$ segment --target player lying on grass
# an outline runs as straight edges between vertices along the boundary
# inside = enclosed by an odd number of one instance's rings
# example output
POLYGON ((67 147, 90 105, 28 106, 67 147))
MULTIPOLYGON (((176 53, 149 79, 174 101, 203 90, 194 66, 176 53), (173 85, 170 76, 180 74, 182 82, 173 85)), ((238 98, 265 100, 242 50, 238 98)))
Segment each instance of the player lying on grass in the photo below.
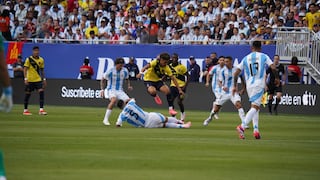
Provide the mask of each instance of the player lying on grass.
POLYGON ((121 100, 118 101, 117 105, 122 111, 119 115, 116 123, 117 127, 121 127, 122 126, 122 122, 125 121, 130 124, 136 127, 153 128, 190 128, 191 126, 191 122, 184 124, 183 121, 179 120, 174 117, 167 117, 160 113, 154 112, 147 112, 145 111, 136 104, 134 99, 130 99, 129 101, 125 102, 121 100))

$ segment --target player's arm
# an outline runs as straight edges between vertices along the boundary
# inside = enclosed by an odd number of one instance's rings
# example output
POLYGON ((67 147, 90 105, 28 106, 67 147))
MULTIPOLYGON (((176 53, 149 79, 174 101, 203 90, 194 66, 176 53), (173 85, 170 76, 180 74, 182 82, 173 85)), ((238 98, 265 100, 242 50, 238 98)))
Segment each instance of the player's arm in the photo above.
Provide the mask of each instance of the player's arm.
POLYGON ((246 85, 243 75, 238 76, 240 77, 241 81, 241 91, 240 89, 239 94, 242 94, 240 95, 244 94, 244 93, 246 89, 246 85))
POLYGON ((131 82, 128 78, 126 79, 127 83, 128 90, 132 90, 133 88, 131 84, 131 82))
POLYGON ((103 76, 102 79, 100 81, 100 90, 101 88, 100 95, 101 97, 105 97, 104 91, 106 86, 106 80, 103 76))
POLYGON ((209 87, 210 79, 211 75, 212 76, 210 73, 207 73, 206 78, 206 82, 205 86, 208 87, 209 87))
POLYGON ((237 83, 239 76, 241 72, 241 70, 237 68, 233 75, 234 77, 234 79, 232 91, 232 94, 233 96, 236 91, 237 93, 237 83))
POLYGON ((180 94, 184 94, 184 93, 180 87, 179 86, 177 79, 176 80, 175 76, 171 75, 173 76, 170 77, 173 82, 178 89, 179 93, 180 94))
POLYGON ((138 73, 136 77, 139 79, 140 79, 142 75, 147 69, 151 67, 150 63, 148 63, 148 64, 144 66, 141 70, 139 74, 138 73))
POLYGON ((41 74, 41 76, 43 83, 43 88, 45 88, 47 84, 45 76, 44 70, 42 67, 40 70, 41 74))

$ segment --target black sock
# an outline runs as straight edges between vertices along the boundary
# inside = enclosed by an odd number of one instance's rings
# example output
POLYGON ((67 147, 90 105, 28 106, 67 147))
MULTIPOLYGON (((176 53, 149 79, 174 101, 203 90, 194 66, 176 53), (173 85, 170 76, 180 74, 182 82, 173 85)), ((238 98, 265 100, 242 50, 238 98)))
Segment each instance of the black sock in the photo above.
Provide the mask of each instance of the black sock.
POLYGON ((28 109, 28 104, 31 94, 30 93, 26 93, 25 95, 24 102, 24 109, 28 109))
POLYGON ((279 106, 280 98, 276 98, 276 103, 274 109, 275 110, 277 110, 278 104, 279 106))
POLYGON ((169 108, 171 105, 173 108, 173 98, 171 94, 172 93, 170 93, 166 95, 169 108))
POLYGON ((39 98, 40 108, 43 108, 44 104, 44 91, 40 91, 39 94, 39 98))
POLYGON ((272 103, 273 99, 269 99, 268 102, 269 113, 270 112, 272 112, 272 103))

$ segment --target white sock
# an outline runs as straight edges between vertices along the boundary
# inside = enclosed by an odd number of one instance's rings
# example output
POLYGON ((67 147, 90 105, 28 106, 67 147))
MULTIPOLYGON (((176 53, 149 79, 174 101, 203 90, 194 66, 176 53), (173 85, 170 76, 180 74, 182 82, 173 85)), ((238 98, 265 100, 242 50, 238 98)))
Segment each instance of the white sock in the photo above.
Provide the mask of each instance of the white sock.
POLYGON ((183 124, 171 123, 167 122, 169 123, 165 123, 165 127, 168 128, 183 128, 183 124))
POLYGON ((259 131, 258 127, 259 129, 259 123, 258 125, 259 121, 259 111, 257 111, 254 115, 252 119, 253 121, 253 130, 255 131, 259 131))
POLYGON ((209 118, 212 119, 212 118, 215 114, 216 113, 212 110, 210 113, 209 118))
POLYGON ((107 120, 109 120, 110 114, 111 116, 112 109, 107 109, 105 115, 104 119, 107 120))
POLYGON ((169 110, 172 110, 174 108, 171 106, 169 106, 169 110))
POLYGON ((242 128, 246 128, 244 127, 249 124, 251 121, 253 117, 257 111, 256 109, 251 107, 249 111, 247 113, 245 117, 245 119, 246 120, 242 121, 242 128))
POLYGON ((245 113, 243 109, 244 108, 240 108, 239 110, 238 108, 238 113, 241 120, 242 123, 245 119, 245 113))
POLYGON ((185 112, 181 112, 181 114, 180 119, 183 120, 185 119, 185 112))

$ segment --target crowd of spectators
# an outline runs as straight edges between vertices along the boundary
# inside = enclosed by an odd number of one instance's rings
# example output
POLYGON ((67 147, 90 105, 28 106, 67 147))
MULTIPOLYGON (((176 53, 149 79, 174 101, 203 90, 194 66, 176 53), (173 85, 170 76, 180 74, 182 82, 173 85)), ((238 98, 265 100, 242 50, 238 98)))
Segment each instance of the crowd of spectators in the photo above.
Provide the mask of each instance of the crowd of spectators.
POLYGON ((13 0, 11 1, 1 1, 1 8, 0 27, 2 34, 7 41, 24 41, 30 39, 37 39, 49 43, 105 43, 110 44, 143 43, 198 44, 215 44, 219 43, 242 44, 255 39, 262 39, 266 45, 274 42, 275 35, 279 27, 305 27, 319 34, 320 18, 320 0, 192 0, 188 1, 180 0, 67 0, 13 0))

